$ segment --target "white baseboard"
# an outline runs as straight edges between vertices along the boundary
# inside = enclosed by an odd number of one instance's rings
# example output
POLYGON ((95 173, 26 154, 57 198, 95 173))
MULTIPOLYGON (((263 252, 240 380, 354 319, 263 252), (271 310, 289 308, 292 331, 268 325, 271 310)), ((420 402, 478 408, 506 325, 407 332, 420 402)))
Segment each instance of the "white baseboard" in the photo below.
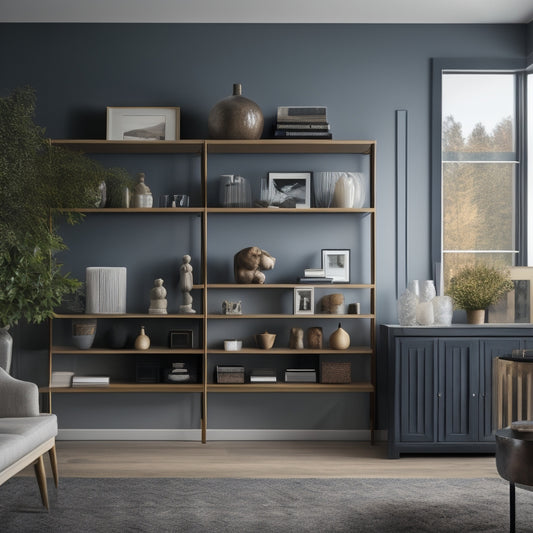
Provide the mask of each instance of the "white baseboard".
MULTIPOLYGON (((268 429, 264 430, 216 429, 207 430, 207 441, 243 441, 247 440, 264 441, 303 440, 314 441, 365 441, 370 440, 370 430, 282 430, 268 429)), ((57 440, 114 440, 157 441, 161 440, 194 441, 201 441, 201 430, 196 429, 68 429, 60 429, 57 440)), ((377 430, 374 438, 378 441, 386 440, 388 433, 384 430, 377 430)))

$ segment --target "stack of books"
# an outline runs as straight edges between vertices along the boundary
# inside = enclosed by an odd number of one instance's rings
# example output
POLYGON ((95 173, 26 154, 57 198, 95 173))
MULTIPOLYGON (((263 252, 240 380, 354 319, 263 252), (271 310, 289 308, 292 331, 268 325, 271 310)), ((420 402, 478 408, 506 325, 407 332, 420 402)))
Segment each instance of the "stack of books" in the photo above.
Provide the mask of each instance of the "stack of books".
POLYGON ((332 283, 334 279, 330 277, 326 277, 324 269, 318 268, 306 268, 304 271, 304 276, 297 279, 299 283, 315 284, 320 283, 332 283))
POLYGON ((296 383, 300 382, 313 383, 317 383, 317 373, 315 369, 286 369, 285 374, 285 382, 290 383, 288 382, 296 383))
POLYGON ((332 139, 332 134, 330 130, 330 125, 327 120, 327 107, 323 106, 278 106, 277 115, 277 121, 275 133, 275 138, 298 139, 332 139))
POLYGON ((276 370, 272 369, 252 369, 250 376, 250 383, 273 383, 277 382, 276 370))
POLYGON ((110 383, 110 378, 107 376, 84 376, 74 375, 72 378, 72 387, 86 387, 95 386, 93 387, 108 386, 110 383))
POLYGON ((72 383, 72 379, 74 375, 74 372, 64 371, 53 371, 51 379, 51 387, 71 387, 72 383))
POLYGON ((172 368, 167 375, 167 379, 171 382, 184 383, 189 382, 190 378, 189 370, 185 367, 185 363, 178 362, 172 364, 172 368))

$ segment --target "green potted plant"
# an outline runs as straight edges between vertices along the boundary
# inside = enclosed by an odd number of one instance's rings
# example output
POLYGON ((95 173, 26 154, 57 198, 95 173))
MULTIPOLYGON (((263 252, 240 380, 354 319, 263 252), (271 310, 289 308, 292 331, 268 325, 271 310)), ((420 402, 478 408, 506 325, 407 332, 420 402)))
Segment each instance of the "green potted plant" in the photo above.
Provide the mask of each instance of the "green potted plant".
POLYGON ((447 294, 453 298, 455 308, 466 310, 468 323, 473 324, 484 323, 485 310, 490 306, 498 302, 505 294, 513 289, 514 285, 510 278, 509 273, 501 270, 483 265, 477 265, 463 268, 459 273, 451 278, 449 287, 447 294))
MULTIPOLYGON (((35 93, 33 89, 26 87, 15 90, 9 97, 0 98, 0 195, 2 202, 0 213, 0 321, 0 366, 10 369, 12 339, 7 329, 23 319, 30 323, 40 323, 53 314, 53 310, 61 303, 63 296, 76 290, 81 283, 61 271, 56 254, 66 248, 59 234, 52 214, 54 209, 94 207, 102 203, 102 184, 111 176, 119 175, 123 179, 125 171, 113 169, 108 170, 83 154, 53 146, 45 136, 45 130, 34 123, 35 93)), ((68 223, 79 223, 84 216, 80 213, 64 212, 68 223)))

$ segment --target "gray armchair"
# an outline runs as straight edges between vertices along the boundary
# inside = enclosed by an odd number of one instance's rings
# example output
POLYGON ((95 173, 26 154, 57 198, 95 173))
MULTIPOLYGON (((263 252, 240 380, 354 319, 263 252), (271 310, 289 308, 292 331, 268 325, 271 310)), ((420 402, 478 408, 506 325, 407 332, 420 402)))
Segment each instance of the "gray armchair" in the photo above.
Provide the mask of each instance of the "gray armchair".
POLYGON ((29 465, 33 463, 43 505, 48 508, 47 484, 43 458, 45 453, 49 454, 55 486, 58 487, 58 473, 55 440, 58 431, 56 415, 50 414, 39 414, 38 389, 35 384, 15 379, 0 367, 0 485, 29 465))

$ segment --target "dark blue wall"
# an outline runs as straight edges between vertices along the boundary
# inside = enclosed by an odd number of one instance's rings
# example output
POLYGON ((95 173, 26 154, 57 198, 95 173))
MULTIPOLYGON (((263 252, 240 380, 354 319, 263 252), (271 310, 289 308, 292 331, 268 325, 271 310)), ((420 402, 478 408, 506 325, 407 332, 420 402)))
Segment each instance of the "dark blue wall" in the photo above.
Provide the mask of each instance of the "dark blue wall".
MULTIPOLYGON (((243 83, 244 95, 259 103, 266 118, 265 136, 270 136, 277 105, 327 105, 335 139, 373 139, 377 140, 378 272, 378 323, 396 323, 395 156, 395 112, 400 109, 408 111, 407 239, 408 279, 427 279, 433 277, 430 256, 430 132, 431 58, 524 58, 532 52, 532 25, 356 25, 108 24, 4 24, 0 26, 0 93, 5 94, 19 85, 29 84, 37 88, 38 102, 37 121, 46 127, 50 138, 105 138, 106 106, 181 106, 181 138, 206 138, 208 111, 219 99, 230 94, 233 82, 243 83)), ((31 337, 14 330, 18 373, 46 382, 46 328, 33 328, 31 337)), ((365 411, 354 420, 347 405, 357 401, 353 397, 332 398, 329 412, 341 413, 339 424, 347 429, 365 427, 365 411)), ((233 427, 264 427, 266 419, 264 397, 246 399, 263 409, 252 409, 249 418, 233 427)), ((217 427, 232 427, 232 421, 224 418, 224 402, 234 401, 228 397, 210 405, 217 427)), ((316 410, 326 399, 306 398, 296 402, 296 413, 316 410)), ((381 428, 386 414, 380 404, 381 428)))

